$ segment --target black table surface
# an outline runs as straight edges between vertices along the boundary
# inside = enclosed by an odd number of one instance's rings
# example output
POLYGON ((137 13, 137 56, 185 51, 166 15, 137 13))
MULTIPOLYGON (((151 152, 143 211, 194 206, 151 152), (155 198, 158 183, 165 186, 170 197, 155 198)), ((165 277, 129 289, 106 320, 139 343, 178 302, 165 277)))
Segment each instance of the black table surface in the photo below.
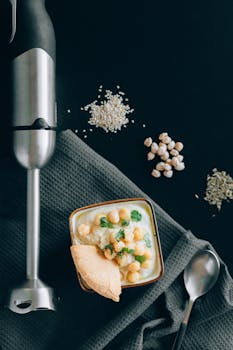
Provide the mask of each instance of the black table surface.
MULTIPOLYGON (((121 1, 114 2, 100 1, 93 2, 72 0, 68 2, 49 0, 47 6, 55 27, 57 46, 57 96, 59 129, 79 130, 77 135, 95 150, 114 164, 180 223, 199 237, 210 241, 233 272, 232 243, 232 215, 233 203, 225 203, 220 212, 203 200, 206 184, 206 176, 215 167, 233 175, 232 148, 233 114, 233 41, 232 6, 229 1, 216 1, 179 3, 172 1, 139 2, 121 1), (79 109, 97 97, 99 85, 114 91, 118 84, 126 94, 131 107, 135 109, 131 117, 135 122, 116 134, 111 134, 95 128, 90 132, 88 122, 89 114, 79 109), (157 138, 159 133, 167 130, 171 137, 184 143, 185 171, 177 173, 170 179, 163 178, 155 179, 150 174, 154 163, 146 160, 147 151, 143 144, 145 137, 157 138)), ((1 134, 1 157, 6 156, 9 139, 4 124, 8 118, 7 98, 9 94, 7 47, 3 39, 1 53, 1 77, 4 84, 2 106, 3 112, 1 134)), ((6 33, 7 21, 6 16, 1 12, 2 19, 1 24, 2 32, 6 33)))

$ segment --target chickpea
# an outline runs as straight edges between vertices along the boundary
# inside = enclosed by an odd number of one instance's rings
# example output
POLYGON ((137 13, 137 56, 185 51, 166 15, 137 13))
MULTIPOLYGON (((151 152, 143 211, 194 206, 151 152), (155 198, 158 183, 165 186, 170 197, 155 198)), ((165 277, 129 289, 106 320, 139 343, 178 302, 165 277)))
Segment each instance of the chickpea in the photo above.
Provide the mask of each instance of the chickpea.
POLYGON ((100 220, 102 217, 106 217, 106 215, 102 213, 97 213, 95 217, 94 224, 96 225, 100 225, 100 220))
POLYGON ((121 256, 116 256, 116 261, 120 267, 124 267, 128 265, 132 262, 131 258, 129 254, 124 254, 121 256))
POLYGON ((181 142, 176 142, 175 147, 176 150, 180 152, 180 150, 181 152, 184 147, 183 143, 181 142))
POLYGON ((173 171, 171 170, 165 170, 163 173, 165 177, 170 178, 173 176, 173 171))
POLYGON ((120 267, 122 267, 121 264, 122 260, 124 256, 124 254, 122 257, 118 256, 117 255, 115 261, 116 261, 119 266, 120 264, 120 267))
POLYGON ((178 157, 173 157, 172 160, 172 164, 175 168, 179 163, 179 161, 178 157))
POLYGON ((149 137, 144 140, 144 144, 146 147, 150 147, 152 143, 152 139, 153 138, 149 137))
POLYGON ((118 211, 115 209, 113 209, 113 210, 109 212, 107 216, 109 221, 114 224, 117 224, 118 223, 120 218, 119 217, 118 211))
POLYGON ((131 231, 127 229, 124 230, 125 234, 125 239, 124 237, 125 242, 132 242, 134 238, 134 233, 131 231))
POLYGON ((144 255, 148 261, 149 260, 152 258, 152 253, 151 249, 147 248, 144 254, 144 255))
POLYGON ((166 136, 168 136, 168 133, 166 132, 164 132, 159 135, 159 140, 161 140, 166 136))
POLYGON ((160 171, 156 169, 153 169, 151 173, 152 176, 156 178, 159 178, 161 175, 160 171))
POLYGON ((115 237, 117 232, 118 231, 113 230, 115 231, 110 232, 109 237, 110 244, 111 243, 113 244, 117 242, 115 237))
POLYGON ((151 152, 155 154, 157 153, 159 147, 157 143, 155 142, 153 142, 151 146, 151 152))
POLYGON ((184 157, 182 156, 184 155, 178 155, 177 157, 179 161, 179 162, 183 162, 184 157))
POLYGON ((170 158, 166 160, 166 164, 172 165, 172 158, 171 160, 170 158))
POLYGON ((144 233, 142 228, 140 227, 135 227, 134 232, 133 230, 134 235, 134 239, 137 241, 139 241, 143 239, 144 237, 144 233))
POLYGON ((148 269, 150 267, 151 263, 149 260, 144 261, 141 265, 141 268, 148 269))
POLYGON ((130 218, 130 211, 129 209, 124 207, 125 208, 121 208, 119 211, 119 215, 121 220, 129 220, 130 218))
POLYGON ((133 262, 132 263, 128 265, 128 270, 131 272, 135 272, 140 270, 140 266, 141 267, 139 262, 137 261, 133 262))
POLYGON ((183 162, 179 162, 177 166, 174 168, 178 171, 181 171, 185 169, 185 164, 183 162))
POLYGON ((161 157, 162 160, 165 161, 169 158, 169 154, 168 151, 165 151, 165 152, 161 157))
POLYGON ((104 252, 105 257, 109 260, 113 260, 115 257, 116 256, 114 252, 112 254, 110 249, 105 249, 104 252))
POLYGON ((135 243, 131 242, 127 243, 124 245, 129 249, 133 249, 134 251, 135 247, 135 243))
POLYGON ((86 224, 80 224, 78 227, 78 233, 81 234, 79 235, 84 237, 87 236, 90 232, 90 225, 86 224))
POLYGON ((117 253, 121 251, 125 246, 124 242, 120 241, 118 242, 113 243, 113 246, 116 253, 117 251, 117 253))
POLYGON ((145 246, 141 244, 138 244, 138 242, 135 246, 135 255, 144 255, 145 250, 145 246))
POLYGON ((158 164, 157 162, 156 169, 156 170, 161 171, 165 170, 164 169, 165 163, 163 162, 159 162, 158 164))
POLYGON ((157 153, 160 157, 161 156, 166 152, 167 148, 165 144, 164 144, 160 146, 159 147, 157 153))
POLYGON ((167 146, 168 150, 172 150, 175 146, 175 143, 172 139, 169 144, 167 146))
POLYGON ((155 158, 155 154, 151 152, 150 151, 147 155, 147 160, 150 161, 154 159, 155 158))
POLYGON ((127 277, 127 278, 130 283, 134 283, 138 281, 140 276, 138 272, 128 272, 127 277))
POLYGON ((178 157, 179 153, 176 149, 172 149, 170 152, 171 155, 176 157, 177 155, 178 157))
POLYGON ((164 166, 164 170, 168 171, 172 169, 172 166, 169 164, 165 164, 164 166))
POLYGON ((169 136, 165 136, 162 138, 162 142, 166 144, 169 144, 171 142, 171 138, 169 136))

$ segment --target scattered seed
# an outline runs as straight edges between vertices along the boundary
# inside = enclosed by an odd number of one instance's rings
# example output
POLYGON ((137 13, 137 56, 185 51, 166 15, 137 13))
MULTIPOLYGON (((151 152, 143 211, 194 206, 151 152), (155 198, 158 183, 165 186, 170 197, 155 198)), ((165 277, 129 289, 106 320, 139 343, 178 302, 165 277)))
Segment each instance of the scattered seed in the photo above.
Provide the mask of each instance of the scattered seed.
MULTIPOLYGON (((106 90, 103 101, 94 101, 83 108, 89 112, 91 117, 88 122, 90 125, 94 125, 98 128, 99 127, 105 130, 105 132, 111 132, 115 133, 119 130, 125 125, 128 124, 129 120, 126 116, 134 111, 134 109, 131 109, 129 105, 124 103, 123 97, 121 96, 125 94, 121 91, 116 94, 109 90, 106 90)), ((117 88, 120 88, 118 84, 117 88)))
POLYGON ((204 199, 211 205, 216 205, 219 211, 221 210, 222 204, 224 200, 228 201, 233 199, 233 180, 231 176, 224 171, 219 171, 215 168, 214 168, 211 175, 207 174, 207 184, 206 191, 204 199))
POLYGON ((84 138, 87 138, 87 135, 84 135, 84 138))
POLYGON ((131 123, 134 124, 136 122, 133 120, 131 120, 131 123))
POLYGON ((93 129, 91 128, 88 130, 91 132, 93 132, 93 129))
POLYGON ((82 132, 85 133, 86 131, 86 129, 83 129, 82 132))
POLYGON ((67 109, 67 113, 71 113, 71 110, 69 109, 67 109))
POLYGON ((198 199, 199 199, 199 198, 198 194, 195 194, 195 198, 198 199))
POLYGON ((77 130, 76 128, 75 133, 78 133, 78 129, 77 130))
POLYGON ((143 124, 142 127, 145 128, 146 126, 147 125, 143 124))

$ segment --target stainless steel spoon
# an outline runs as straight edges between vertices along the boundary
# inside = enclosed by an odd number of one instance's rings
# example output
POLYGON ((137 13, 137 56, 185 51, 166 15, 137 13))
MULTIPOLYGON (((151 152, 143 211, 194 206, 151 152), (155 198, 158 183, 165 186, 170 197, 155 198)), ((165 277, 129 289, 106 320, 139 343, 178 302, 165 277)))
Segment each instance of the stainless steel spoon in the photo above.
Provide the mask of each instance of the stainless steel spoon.
POLYGON ((186 309, 185 315, 178 332, 175 341, 173 345, 172 350, 180 350, 182 342, 185 333, 192 309, 193 305, 197 298, 207 293, 214 285, 217 280, 219 274, 220 268, 220 263, 218 258, 212 251, 208 250, 202 250, 195 255, 191 260, 187 266, 184 271, 184 280, 185 286, 190 298, 188 303, 186 309))

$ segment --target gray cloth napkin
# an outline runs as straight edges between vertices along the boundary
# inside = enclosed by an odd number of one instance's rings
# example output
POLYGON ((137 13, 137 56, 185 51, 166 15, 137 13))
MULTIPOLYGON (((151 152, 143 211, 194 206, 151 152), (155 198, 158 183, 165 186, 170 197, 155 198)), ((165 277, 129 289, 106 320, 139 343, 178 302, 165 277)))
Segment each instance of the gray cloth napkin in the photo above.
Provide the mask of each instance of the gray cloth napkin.
MULTIPOLYGON (((15 314, 2 307, 0 311, 0 340, 3 350, 46 350, 57 349, 82 350, 119 349, 136 350, 169 349, 182 319, 187 298, 183 282, 183 270, 195 253, 202 248, 214 248, 207 242, 196 238, 191 232, 186 230, 178 224, 156 204, 152 201, 157 218, 165 266, 164 278, 151 285, 123 290, 120 303, 115 303, 94 293, 90 294, 82 291, 79 286, 69 249, 70 243, 68 218, 73 209, 89 204, 114 199, 147 196, 115 167, 92 150, 69 130, 58 135, 56 154, 48 166, 41 173, 42 218, 41 227, 41 278, 53 287, 60 298, 57 312, 35 312, 23 316, 15 314)), ((25 275, 25 221, 26 199, 26 172, 11 159, 4 159, 2 163, 0 175, 0 302, 4 304, 4 294, 7 289, 22 281, 25 275)), ((225 265, 221 261, 221 273, 216 285, 208 294, 196 302, 183 344, 182 349, 193 350, 233 350, 233 283, 225 265)))

